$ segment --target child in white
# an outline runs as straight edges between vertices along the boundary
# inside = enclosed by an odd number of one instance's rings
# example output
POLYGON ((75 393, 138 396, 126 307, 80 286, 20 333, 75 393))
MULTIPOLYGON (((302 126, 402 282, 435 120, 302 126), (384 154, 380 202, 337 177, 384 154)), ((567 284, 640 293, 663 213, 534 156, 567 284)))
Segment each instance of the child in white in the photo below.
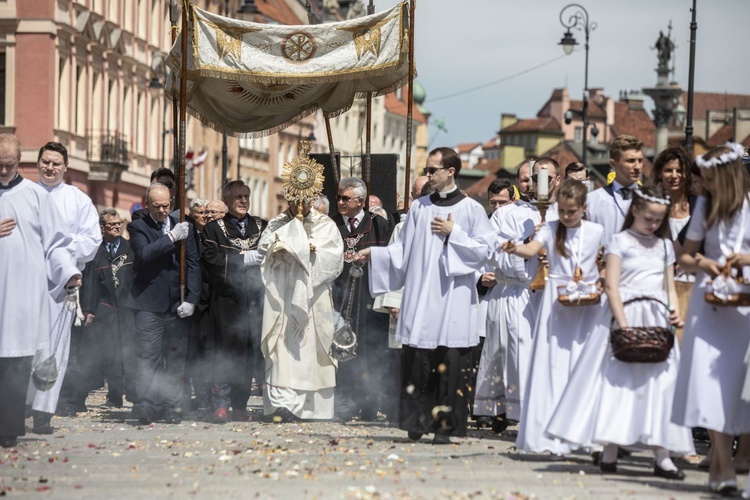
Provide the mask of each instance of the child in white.
POLYGON ((750 178, 741 159, 745 151, 741 145, 729 143, 715 148, 696 158, 706 190, 706 197, 700 197, 694 209, 679 263, 686 272, 696 272, 696 282, 691 295, 682 345, 682 352, 671 421, 689 427, 701 426, 709 430, 713 456, 709 472, 709 490, 726 495, 737 489, 736 473, 732 455, 733 436, 750 432, 750 402, 742 399, 745 354, 750 346, 750 306, 717 306, 706 302, 704 295, 711 290, 718 297, 749 292, 739 278, 750 279, 750 178), (732 275, 727 279, 721 275, 726 264, 731 266, 732 275), (705 244, 705 257, 697 253, 702 240, 705 244))
POLYGON ((526 245, 517 245, 513 242, 505 243, 504 250, 528 259, 545 247, 547 251, 549 266, 549 280, 543 293, 534 328, 532 354, 516 444, 519 450, 534 452, 548 451, 558 455, 569 453, 572 447, 556 439, 546 437, 544 433, 555 410, 590 332, 605 329, 606 304, 579 306, 564 306, 558 300, 558 286, 567 286, 569 296, 590 291, 584 289, 595 284, 599 277, 597 257, 604 233, 602 225, 583 220, 587 188, 581 181, 565 180, 557 194, 559 220, 542 225, 532 242, 526 245), (583 280, 575 282, 576 267, 580 269, 583 280), (565 255, 560 252, 560 245, 564 245, 565 255))
MULTIPOLYGON (((689 429, 670 422, 679 358, 679 347, 676 341, 666 361, 651 363, 627 363, 614 358, 608 334, 590 336, 547 431, 548 435, 581 447, 595 448, 604 444, 600 465, 603 472, 616 472, 617 446, 637 447, 653 449, 656 457, 654 475, 669 479, 682 480, 685 476, 670 459, 669 452, 692 453, 692 437, 689 429)), ((614 236, 607 249, 606 268, 606 292, 616 327, 680 326, 673 267, 675 259, 667 213, 669 204, 663 189, 644 186, 641 190, 636 189, 622 231, 614 236)))

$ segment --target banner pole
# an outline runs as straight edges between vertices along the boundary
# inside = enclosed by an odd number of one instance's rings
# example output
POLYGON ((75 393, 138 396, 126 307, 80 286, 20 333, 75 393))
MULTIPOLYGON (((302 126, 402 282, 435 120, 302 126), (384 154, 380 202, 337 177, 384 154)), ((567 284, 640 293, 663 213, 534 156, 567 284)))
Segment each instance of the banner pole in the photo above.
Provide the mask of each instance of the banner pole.
MULTIPOLYGON (((188 33, 188 23, 187 19, 189 10, 189 0, 183 0, 181 49, 182 53, 180 85, 180 105, 179 152, 178 195, 180 215, 180 222, 185 221, 185 181, 186 117, 187 69, 188 33)), ((183 240, 179 246, 180 284, 180 290, 181 302, 184 302, 186 289, 186 240, 183 240)))
POLYGON ((406 148, 404 198, 404 212, 408 211, 410 199, 409 195, 410 191, 411 158, 412 154, 413 132, 413 100, 414 78, 414 40, 415 12, 416 0, 410 0, 409 4, 410 8, 409 19, 409 56, 408 67, 409 76, 407 110, 407 133, 406 148))
MULTIPOLYGON (((179 150, 177 137, 179 122, 179 104, 178 97, 176 92, 172 92, 172 121, 173 125, 172 129, 173 147, 173 157, 170 163, 170 169, 174 172, 177 166, 177 161, 179 150)), ((170 6, 169 10, 171 27, 171 42, 174 47, 179 31, 178 22, 179 16, 177 0, 170 0, 170 6)))
MULTIPOLYGON (((366 99, 366 136, 365 155, 362 174, 365 183, 368 196, 365 200, 365 210, 369 210, 370 181, 371 177, 371 135, 372 113, 372 92, 368 92, 366 99)), ((367 15, 372 15, 375 11, 374 1, 370 0, 367 9, 367 15)))

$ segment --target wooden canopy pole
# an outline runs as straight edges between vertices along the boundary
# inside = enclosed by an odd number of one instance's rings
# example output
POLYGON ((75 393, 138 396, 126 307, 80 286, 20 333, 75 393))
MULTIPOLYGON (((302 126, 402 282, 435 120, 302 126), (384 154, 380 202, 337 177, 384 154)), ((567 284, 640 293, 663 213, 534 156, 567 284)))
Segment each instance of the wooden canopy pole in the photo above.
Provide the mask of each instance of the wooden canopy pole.
POLYGON ((405 166, 404 207, 404 212, 408 211, 410 199, 409 195, 410 191, 411 157, 412 153, 413 133, 413 100, 414 78, 414 40, 415 12, 416 0, 410 0, 409 4, 410 8, 409 19, 409 43, 408 66, 409 77, 407 108, 407 129, 406 152, 405 166))
MULTIPOLYGON (((368 92, 366 99, 366 132, 365 157, 362 172, 363 179, 366 186, 366 190, 368 195, 365 200, 365 210, 369 210, 369 201, 371 172, 371 134, 372 112, 372 92, 368 92)), ((367 10, 367 15, 372 15, 375 11, 374 1, 370 0, 367 10)))
MULTIPOLYGON (((172 129, 173 145, 173 158, 170 163, 170 167, 173 172, 176 168, 179 149, 176 133, 177 134, 179 123, 179 104, 178 97, 175 92, 172 92, 172 121, 173 125, 172 129)), ((179 14, 178 9, 177 0, 170 0, 170 8, 169 8, 171 28, 171 40, 173 46, 176 41, 179 32, 178 23, 179 14)), ((165 134, 164 130, 162 133, 165 134)))
MULTIPOLYGON (((178 198, 181 204, 180 208, 180 222, 185 221, 185 209, 184 205, 185 195, 185 180, 186 118, 187 70, 188 28, 189 0, 184 0, 183 4, 182 21, 181 51, 182 57, 181 66, 179 110, 180 114, 179 147, 178 198)), ((186 277, 186 239, 179 244, 180 276, 180 288, 181 302, 185 301, 186 277)))
POLYGON ((329 152, 331 160, 331 164, 335 189, 337 193, 341 176, 340 167, 337 162, 334 147, 332 131, 329 117, 324 117, 325 121, 327 137, 329 148, 329 152))

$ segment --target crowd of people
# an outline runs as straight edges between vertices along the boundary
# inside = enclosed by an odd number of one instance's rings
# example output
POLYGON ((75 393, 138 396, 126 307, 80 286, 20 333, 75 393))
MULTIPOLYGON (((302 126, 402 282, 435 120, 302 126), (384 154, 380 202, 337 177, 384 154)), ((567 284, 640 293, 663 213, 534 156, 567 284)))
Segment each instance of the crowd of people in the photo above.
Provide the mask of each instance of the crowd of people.
POLYGON ((685 479, 674 459, 695 460, 693 433, 708 430, 711 447, 706 459, 709 490, 725 494, 737 490, 736 472, 747 470, 750 460, 750 336, 750 179, 745 148, 730 142, 693 159, 678 146, 658 153, 646 177, 642 142, 631 136, 619 136, 610 145, 611 180, 596 190, 584 164, 572 163, 564 169, 550 156, 518 164, 515 182, 498 177, 488 188, 490 214, 457 187, 462 161, 450 147, 430 151, 423 174, 413 184, 408 208, 389 215, 360 178, 339 180, 336 214, 329 218, 327 198, 301 198, 285 185, 289 208, 269 221, 249 214, 251 190, 242 180, 226 183, 220 200, 193 199, 182 223, 175 207, 175 175, 170 169, 156 169, 145 194, 146 208, 135 212, 128 226, 114 207, 97 211, 86 195, 63 181, 68 162, 65 146, 49 142, 38 152, 39 183, 23 179, 18 172, 22 146, 12 134, 0 137, 0 261, 4 279, 0 320, 0 445, 15 446, 30 411, 35 434, 52 434, 52 415, 72 416, 86 410, 86 395, 107 383, 107 406, 118 408, 131 401, 133 418, 145 426, 159 420, 174 425, 198 408, 214 423, 252 420, 247 405, 253 389, 263 396, 263 422, 385 420, 416 441, 429 434, 438 446, 466 434, 470 419, 497 434, 516 424, 518 452, 564 455, 585 449, 604 473, 617 473, 617 458, 639 448, 654 451, 653 475, 670 480, 685 479), (339 330, 350 328, 357 335, 356 356, 343 361, 331 347, 339 330), (42 360, 56 359, 57 379, 41 388, 42 360), (624 359, 623 344, 641 357, 624 359), (647 357, 656 344, 662 357, 647 357))

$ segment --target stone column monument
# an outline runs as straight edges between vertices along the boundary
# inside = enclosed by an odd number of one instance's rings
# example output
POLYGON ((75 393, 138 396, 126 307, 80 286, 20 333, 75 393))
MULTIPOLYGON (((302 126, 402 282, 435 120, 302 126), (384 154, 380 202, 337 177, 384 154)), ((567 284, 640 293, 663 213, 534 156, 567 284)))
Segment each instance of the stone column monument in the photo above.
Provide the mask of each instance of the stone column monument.
POLYGON ((668 143, 668 125, 673 112, 679 103, 679 98, 682 92, 681 87, 674 82, 670 83, 669 78, 670 69, 668 65, 675 47, 671 39, 671 21, 667 37, 661 31, 654 48, 657 50, 658 61, 657 74, 657 82, 655 88, 644 88, 643 92, 655 101, 654 118, 656 127, 655 148, 655 155, 666 148, 668 143))

